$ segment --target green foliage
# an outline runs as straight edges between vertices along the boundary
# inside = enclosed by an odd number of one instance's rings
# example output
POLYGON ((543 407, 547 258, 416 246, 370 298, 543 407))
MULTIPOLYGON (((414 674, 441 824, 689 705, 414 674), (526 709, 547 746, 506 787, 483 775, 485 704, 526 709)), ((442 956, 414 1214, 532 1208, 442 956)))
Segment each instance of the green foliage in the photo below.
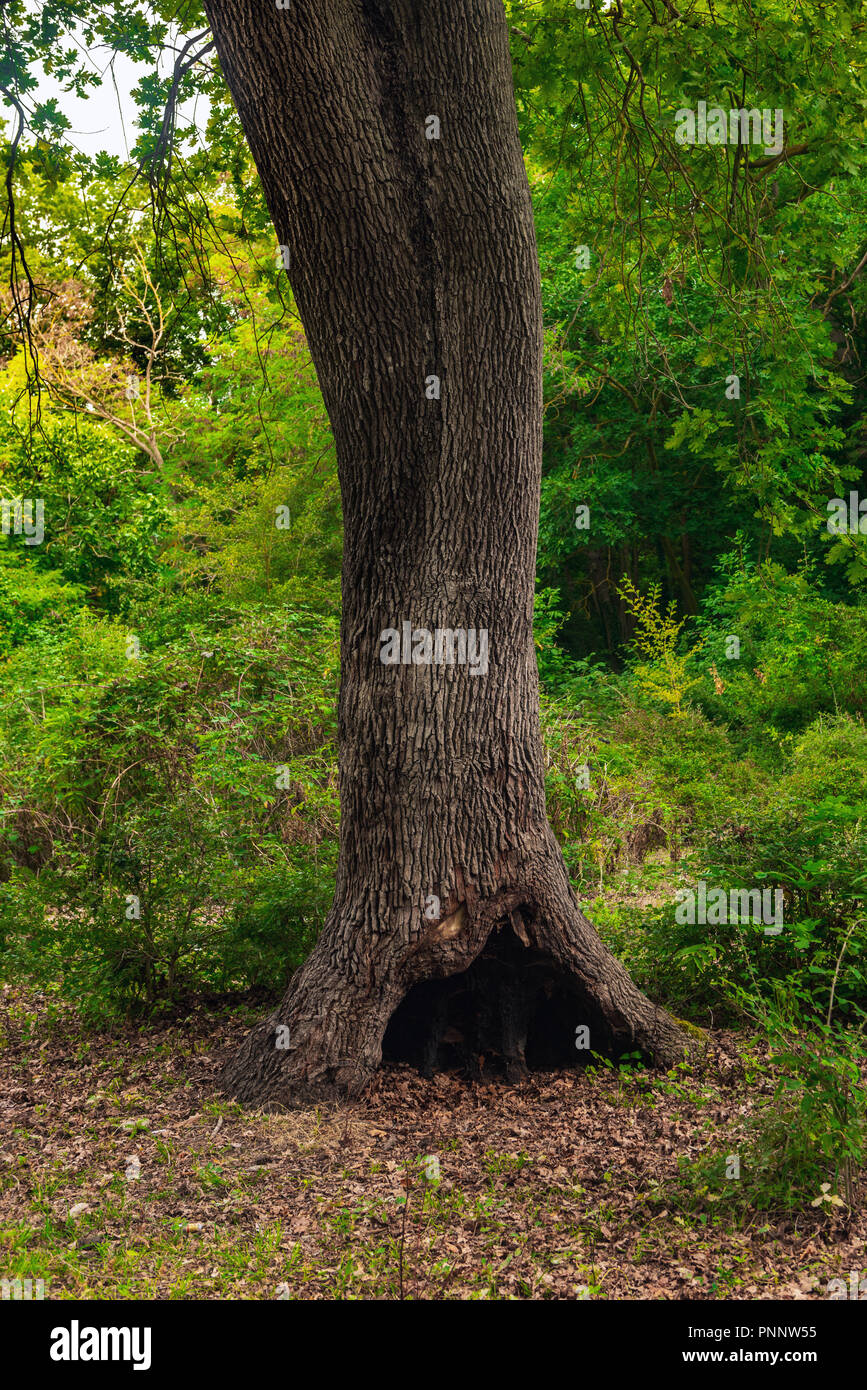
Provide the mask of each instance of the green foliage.
POLYGON ((745 1192, 739 1195, 761 1208, 802 1208, 807 1206, 855 1204, 855 1175, 862 1164, 867 1133, 867 1100, 861 1074, 867 1060, 861 1029, 840 1030, 806 1014, 791 1022, 774 1015, 764 1020, 772 1045, 769 1061, 779 1076, 772 1099, 762 1105, 749 1128, 746 1150, 745 1192))
POLYGON ((509 8, 520 125, 534 192, 546 321, 544 473, 539 553, 541 581, 560 588, 569 615, 568 635, 581 655, 606 650, 612 659, 630 633, 611 579, 623 573, 644 593, 656 581, 685 614, 694 615, 720 559, 740 537, 789 569, 805 552, 833 567, 827 581, 839 593, 864 582, 865 537, 828 535, 827 500, 863 483, 863 381, 836 344, 864 340, 865 280, 860 273, 867 180, 852 152, 862 144, 866 95, 862 59, 839 64, 839 52, 863 56, 864 30, 852 10, 841 23, 823 6, 792 11, 773 0, 750 5, 694 3, 686 10, 596 5, 570 13, 556 0, 509 8), (676 113, 706 104, 783 111, 786 156, 776 159, 749 145, 679 144, 676 113), (589 506, 589 528, 574 525, 577 505, 589 506))
POLYGON ((758 731, 774 740, 803 728, 823 713, 830 714, 848 710, 862 715, 867 707, 867 624, 864 605, 832 601, 819 587, 814 576, 803 570, 789 575, 774 563, 730 572, 726 581, 710 592, 702 621, 705 659, 711 659, 700 696, 702 705, 714 718, 758 731), (725 650, 730 634, 737 637, 740 647, 738 658, 730 660, 725 650), (715 666, 717 680, 710 679, 715 666))
POLYGON ((62 637, 22 651, 7 662, 4 737, 0 749, 0 782, 7 790, 2 852, 6 882, 0 886, 0 920, 10 967, 31 978, 60 978, 67 993, 98 1014, 174 998, 182 989, 280 983, 308 950, 328 904, 337 811, 333 747, 337 628, 320 613, 246 608, 211 612, 210 623, 150 651, 144 624, 140 656, 129 660, 124 631, 85 613, 62 637))
POLYGON ((635 629, 631 644, 638 658, 633 673, 638 689, 654 700, 661 702, 670 709, 671 715, 679 719, 684 713, 683 702, 688 691, 698 683, 698 677, 688 675, 688 668, 700 648, 701 642, 684 652, 678 652, 678 643, 686 620, 676 618, 676 604, 672 600, 664 612, 660 609, 661 587, 657 582, 645 596, 625 576, 617 591, 635 622, 635 629))
POLYGON ((136 472, 133 450, 105 425, 80 416, 43 411, 39 430, 30 435, 25 432, 26 404, 15 400, 15 388, 8 379, 0 392, 0 401, 8 413, 0 414, 0 488, 4 497, 41 501, 44 509, 44 540, 29 546, 22 535, 0 537, 0 563, 8 573, 16 563, 20 572, 19 602, 38 611, 53 588, 62 607, 84 592, 91 603, 114 614, 127 607, 139 581, 157 571, 161 535, 169 519, 166 504, 153 490, 153 480, 136 472))

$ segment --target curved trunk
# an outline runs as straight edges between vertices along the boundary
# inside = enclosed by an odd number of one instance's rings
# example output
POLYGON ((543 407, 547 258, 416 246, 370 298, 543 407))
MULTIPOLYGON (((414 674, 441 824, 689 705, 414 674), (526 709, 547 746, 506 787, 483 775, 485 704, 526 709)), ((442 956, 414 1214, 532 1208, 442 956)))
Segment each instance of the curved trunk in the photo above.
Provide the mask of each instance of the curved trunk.
MULTIPOLYGON (((245 1101, 279 1100, 328 1088, 357 1093, 377 1066, 388 1021, 413 985, 463 972, 483 954, 501 959, 488 988, 508 1069, 519 1071, 539 992, 572 998, 574 1021, 668 1062, 689 1046, 678 1028, 641 995, 580 913, 546 817, 532 618, 541 459, 541 306, 531 202, 517 132, 505 16, 500 0, 326 0, 267 11, 261 0, 206 0, 218 51, 265 189, 280 244, 289 248, 291 279, 336 440, 345 529, 339 730, 341 829, 335 900, 320 941, 272 1018, 254 1029, 226 1072, 225 1086, 245 1101), (514 1005, 520 954, 550 963, 514 1005), (504 954, 485 944, 505 925, 513 943, 504 954)), ((427 1025, 440 1031, 449 1014, 439 997, 427 1025)))

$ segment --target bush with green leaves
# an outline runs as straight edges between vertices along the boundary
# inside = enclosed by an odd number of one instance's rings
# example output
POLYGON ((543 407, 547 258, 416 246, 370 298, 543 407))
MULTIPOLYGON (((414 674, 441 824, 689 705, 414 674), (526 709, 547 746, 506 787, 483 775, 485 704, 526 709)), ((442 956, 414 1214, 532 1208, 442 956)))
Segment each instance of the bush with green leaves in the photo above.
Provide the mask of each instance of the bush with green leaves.
POLYGON ((1 670, 5 705, 0 741, 0 785, 5 795, 0 845, 0 922, 7 968, 26 978, 57 978, 86 1011, 104 1013, 171 1000, 183 989, 280 985, 309 949, 327 910, 333 881, 337 805, 334 748, 337 628, 319 611, 249 607, 212 612, 208 626, 188 627, 183 637, 150 649, 144 624, 139 653, 131 658, 124 625, 83 613, 69 628, 13 654, 1 670))
POLYGON ((704 669, 703 687, 695 696, 708 714, 770 744, 789 733, 798 733, 822 714, 846 713, 863 715, 867 709, 867 608, 862 600, 853 605, 830 599, 809 571, 787 574, 776 564, 740 567, 733 556, 722 583, 708 595, 699 624, 704 640, 701 665, 704 669), (737 638, 736 649, 729 639, 737 638))
MULTIPOLYGON (((43 408, 38 429, 29 436, 26 431, 26 402, 15 403, 15 388, 8 381, 0 382, 0 486, 3 497, 42 501, 44 511, 44 537, 40 545, 27 545, 23 536, 0 536, 0 551, 5 551, 4 567, 16 567, 9 580, 21 594, 44 592, 47 584, 59 591, 63 584, 95 608, 114 614, 128 609, 143 580, 159 572, 159 554, 169 521, 168 503, 161 482, 141 469, 135 450, 104 423, 79 415, 43 408)), ((55 620, 62 620, 67 605, 58 591, 59 604, 53 609, 55 620)))

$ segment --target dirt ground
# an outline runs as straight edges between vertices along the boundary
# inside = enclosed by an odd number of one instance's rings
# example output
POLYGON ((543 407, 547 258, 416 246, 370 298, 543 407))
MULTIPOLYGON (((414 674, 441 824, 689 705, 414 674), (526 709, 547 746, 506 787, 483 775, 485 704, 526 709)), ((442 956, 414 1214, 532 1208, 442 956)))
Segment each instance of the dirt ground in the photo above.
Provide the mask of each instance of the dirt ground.
POLYGON ((199 1003, 156 1025, 87 1033, 70 1013, 53 1014, 46 999, 5 989, 0 1013, 0 1277, 43 1279, 45 1298, 713 1299, 826 1299, 828 1279, 862 1272, 867 1224, 864 1212, 823 1206, 778 1219, 743 1209, 723 1194, 684 1188, 683 1175, 700 1154, 736 1152, 752 1107, 768 1098, 770 1083, 747 1083, 736 1037, 715 1032, 699 1069, 681 1075, 609 1070, 538 1073, 519 1085, 471 1084, 447 1073, 426 1080, 405 1068, 382 1069, 370 1094, 353 1105, 279 1113, 245 1112, 214 1090, 219 1067, 254 1015, 199 1003))

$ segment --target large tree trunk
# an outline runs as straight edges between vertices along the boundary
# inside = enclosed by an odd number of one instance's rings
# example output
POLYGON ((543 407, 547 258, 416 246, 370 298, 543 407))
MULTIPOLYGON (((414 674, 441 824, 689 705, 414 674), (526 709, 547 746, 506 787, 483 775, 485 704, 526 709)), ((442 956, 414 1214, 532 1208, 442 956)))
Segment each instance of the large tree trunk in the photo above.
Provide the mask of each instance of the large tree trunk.
POLYGON ((415 1008, 404 1006, 398 1042, 420 1027, 435 1036, 421 1048, 432 1065, 449 1022, 447 998, 427 983, 473 967, 476 1023, 464 1021, 466 1051, 485 1051, 494 1029, 510 1075, 518 1074, 544 998, 556 999, 561 1033, 589 1023, 592 1047, 631 1045, 668 1064, 689 1046, 681 1030, 638 991, 580 912, 546 816, 532 619, 541 458, 541 307, 531 202, 518 136, 505 17, 501 0, 298 0, 285 11, 266 0, 205 0, 221 61, 259 171, 279 241, 291 250, 290 277, 336 440, 345 527, 340 707, 340 853, 334 902, 320 941, 274 1016, 252 1031, 224 1075, 227 1088, 245 1102, 281 1101, 328 1092, 357 1093, 378 1066, 388 1022, 414 985, 415 1008), (490 645, 486 672, 460 664, 382 664, 381 633, 406 623, 417 629, 486 630, 490 645))

